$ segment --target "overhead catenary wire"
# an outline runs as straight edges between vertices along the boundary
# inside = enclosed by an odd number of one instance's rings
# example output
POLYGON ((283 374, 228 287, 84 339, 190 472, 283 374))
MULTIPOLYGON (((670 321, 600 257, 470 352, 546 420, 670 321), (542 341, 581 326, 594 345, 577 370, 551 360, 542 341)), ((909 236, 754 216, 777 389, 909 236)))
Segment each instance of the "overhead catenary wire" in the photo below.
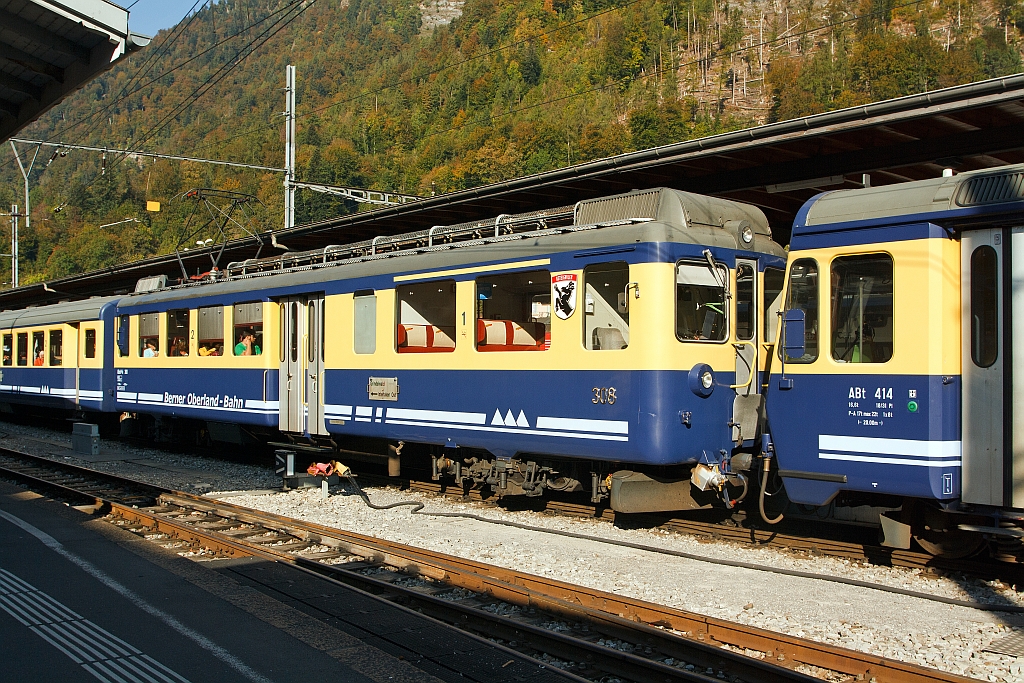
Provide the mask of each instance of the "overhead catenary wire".
POLYGON ((358 483, 352 473, 348 472, 345 476, 364 503, 372 509, 384 511, 401 507, 410 507, 410 514, 449 518, 460 518, 529 531, 582 540, 712 564, 807 579, 817 580, 873 590, 988 612, 1024 613, 1024 607, 1016 605, 1004 605, 945 597, 903 588, 827 574, 822 574, 735 560, 706 556, 650 545, 555 529, 534 526, 512 521, 496 519, 470 513, 431 511, 425 511, 425 504, 419 501, 403 501, 382 505, 374 504, 358 483))
MULTIPOLYGON (((126 92, 132 80, 146 75, 137 72, 122 89, 120 93, 103 107, 95 111, 82 119, 47 136, 47 141, 51 141, 80 125, 109 110, 169 75, 176 72, 217 48, 245 33, 275 16, 292 8, 295 2, 290 2, 286 4, 236 32, 228 35, 201 51, 176 64, 145 82, 138 85, 130 92, 126 92)), ((146 63, 140 66, 139 72, 150 61, 154 60, 156 55, 165 48, 169 48, 180 35, 178 34, 161 44, 159 49, 149 56, 146 63)), ((189 24, 200 13, 196 12, 189 20, 189 24)), ((87 135, 92 129, 82 135, 87 135)))
MULTIPOLYGON (((140 136, 128 142, 138 145, 144 144, 167 125, 183 111, 192 105, 215 85, 238 66, 244 58, 263 45, 287 26, 314 3, 301 0, 296 0, 289 5, 290 11, 279 18, 235 53, 229 60, 198 86, 178 105, 140 136)), ((115 164, 124 158, 120 157, 115 164)))
MULTIPOLYGON (((172 30, 169 37, 165 40, 154 50, 149 53, 136 71, 128 80, 114 99, 104 107, 85 118, 81 123, 85 123, 106 111, 122 100, 127 90, 135 79, 144 77, 156 64, 158 59, 170 49, 185 32, 200 13, 195 11, 200 4, 204 4, 209 0, 196 0, 184 16, 189 18, 187 22, 179 21, 172 30)), ((95 128, 95 124, 82 134, 87 135, 95 128)), ((77 123, 67 128, 69 130, 81 124, 77 123)))
MULTIPOLYGON (((234 54, 230 59, 198 86, 178 105, 141 135, 141 139, 129 140, 129 144, 134 142, 140 146, 152 138, 186 109, 191 106, 221 80, 234 70, 247 56, 259 48, 290 24, 313 3, 305 0, 297 0, 289 5, 291 11, 278 19, 234 54)), ((129 155, 123 154, 116 157, 106 170, 113 170, 129 155)), ((92 180, 84 186, 89 189, 103 174, 95 174, 92 180)))
POLYGON ((61 149, 70 149, 117 154, 129 157, 135 156, 220 165, 249 169, 283 173, 287 170, 282 168, 228 161, 178 155, 115 148, 42 141, 18 138, 11 138, 11 142, 33 145, 40 147, 51 147, 56 149, 58 154, 61 149))
MULTIPOLYGON (((121 92, 108 104, 77 122, 51 133, 46 139, 48 141, 86 123, 111 108, 125 99, 125 92, 135 78, 149 71, 153 67, 147 65, 156 64, 156 59, 174 44, 181 36, 199 13, 195 11, 196 7, 208 0, 197 0, 182 18, 189 17, 188 22, 179 21, 172 30, 169 37, 155 49, 150 52, 136 71, 122 88, 121 92)), ((79 135, 76 142, 82 142, 95 128, 95 124, 79 135)), ((0 165, 0 169, 6 168, 12 162, 8 160, 0 165)), ((172 69, 160 76, 161 78, 177 69, 172 69)))
MULTIPOLYGON (((549 30, 535 34, 449 65, 388 84, 373 91, 368 91, 339 102, 315 109, 298 117, 304 118, 337 106, 383 92, 407 83, 460 66, 466 63, 525 44, 542 37, 591 20, 601 15, 621 10, 644 0, 633 0, 624 4, 598 12, 549 30)), ((455 131, 470 125, 492 121, 556 103, 573 99, 623 85, 623 81, 616 81, 500 113, 487 115, 468 120, 444 130, 427 133, 422 137, 431 137, 455 131)), ((717 57, 725 57, 765 47, 772 44, 817 32, 881 13, 919 4, 921 0, 912 0, 901 4, 830 22, 805 30, 720 53, 717 57)), ((206 92, 237 65, 240 55, 268 32, 265 31, 240 50, 227 64, 228 69, 213 81, 213 75, 145 134, 140 143, 146 142, 206 92)), ((192 148, 198 150, 222 145, 234 139, 272 128, 277 126, 266 126, 247 131, 210 144, 192 148)), ((635 78, 631 82, 640 81, 665 74, 666 69, 658 69, 635 78)), ((673 70, 706 62, 709 58, 703 57, 672 67, 673 70)), ((257 49, 280 30, 282 25, 252 50, 257 49)), ((299 13, 294 13, 284 25, 290 24, 299 13)), ((112 166, 117 166, 125 157, 118 157, 112 166)), ((295 2, 285 8, 290 9, 300 2, 295 2)), ((306 9, 307 5, 300 8, 300 13, 306 9)), ((271 28, 280 24, 279 19, 271 28)))
MULTIPOLYGON (((171 33, 171 37, 166 40, 153 52, 147 58, 117 96, 104 106, 72 124, 63 127, 47 135, 44 141, 51 142, 113 108, 169 75, 173 74, 206 54, 232 40, 279 14, 293 8, 297 3, 293 1, 277 9, 238 31, 227 36, 205 49, 178 63, 136 87, 130 92, 126 92, 132 80, 138 77, 145 67, 159 56, 162 50, 166 51, 199 14, 198 12, 193 13, 187 22, 180 22, 171 33)), ((77 134, 73 144, 80 144, 98 127, 94 124, 85 131, 77 134)), ((0 170, 12 164, 13 160, 8 160, 0 164, 0 170)), ((198 0, 188 12, 192 13, 196 6, 206 0, 198 0)), ((147 68, 146 73, 152 70, 147 68)))

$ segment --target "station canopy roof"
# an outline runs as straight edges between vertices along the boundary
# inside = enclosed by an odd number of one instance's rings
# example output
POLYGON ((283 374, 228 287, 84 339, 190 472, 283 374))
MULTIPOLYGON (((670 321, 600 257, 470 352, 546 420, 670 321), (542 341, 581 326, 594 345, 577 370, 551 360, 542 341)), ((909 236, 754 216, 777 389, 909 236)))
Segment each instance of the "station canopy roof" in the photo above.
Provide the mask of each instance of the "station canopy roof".
MULTIPOLYGON (((867 179, 873 186, 937 177, 947 168, 965 172, 1024 161, 1024 73, 654 148, 506 181, 274 232, 273 241, 295 252, 430 228, 568 205, 580 200, 652 187, 663 186, 750 203, 761 208, 769 218, 776 240, 785 245, 796 210, 808 199, 822 190, 860 187, 867 179)), ((162 274, 180 278, 181 270, 174 254, 51 281, 0 293, 0 309, 78 297, 132 291, 138 278, 162 274)), ((228 243, 221 266, 257 255, 257 240, 248 238, 228 243)), ((207 253, 183 253, 186 268, 208 270, 211 262, 207 253)), ((278 254, 267 232, 261 256, 278 254)))
POLYGON ((126 54, 149 43, 150 38, 130 33, 128 26, 128 10, 105 0, 0 0, 0 142, 4 142, 73 92, 107 69, 126 54))

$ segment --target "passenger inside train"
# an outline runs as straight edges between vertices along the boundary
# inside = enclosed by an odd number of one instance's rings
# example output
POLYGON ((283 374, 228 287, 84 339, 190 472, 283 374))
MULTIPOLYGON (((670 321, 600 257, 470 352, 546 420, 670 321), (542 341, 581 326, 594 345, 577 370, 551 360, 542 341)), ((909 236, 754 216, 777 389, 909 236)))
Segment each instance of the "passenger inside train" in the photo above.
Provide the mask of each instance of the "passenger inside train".
POLYGON ((239 342, 236 344, 234 352, 236 356, 244 356, 261 355, 261 348, 256 342, 256 338, 254 330, 250 328, 246 328, 239 333, 239 342))

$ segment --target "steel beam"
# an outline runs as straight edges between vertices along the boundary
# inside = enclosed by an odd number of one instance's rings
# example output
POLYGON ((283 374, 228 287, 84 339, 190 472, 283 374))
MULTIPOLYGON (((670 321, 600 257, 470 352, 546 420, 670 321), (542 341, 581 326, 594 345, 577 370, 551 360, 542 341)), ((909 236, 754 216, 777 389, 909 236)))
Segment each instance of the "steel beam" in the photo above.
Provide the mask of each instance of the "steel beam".
POLYGON ((12 45, 7 41, 0 38, 0 59, 47 77, 60 83, 64 83, 64 70, 60 67, 23 51, 12 45))
POLYGON ((388 206, 423 200, 424 197, 381 191, 297 181, 293 181, 289 184, 295 187, 347 198, 361 203, 365 203, 388 206))
POLYGON ((20 93, 30 98, 36 102, 40 102, 42 97, 42 89, 31 84, 19 78, 10 75, 4 72, 0 72, 0 87, 20 93))
POLYGON ((60 36, 5 10, 0 9, 0 31, 6 31, 27 39, 40 46, 49 48, 88 64, 91 60, 91 50, 60 36))

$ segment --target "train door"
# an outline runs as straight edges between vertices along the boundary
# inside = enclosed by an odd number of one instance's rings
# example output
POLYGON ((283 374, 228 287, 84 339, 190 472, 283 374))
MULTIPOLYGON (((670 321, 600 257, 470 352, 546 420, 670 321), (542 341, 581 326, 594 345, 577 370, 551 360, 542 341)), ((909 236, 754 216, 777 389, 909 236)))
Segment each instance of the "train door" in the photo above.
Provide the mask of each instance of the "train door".
POLYGON ((964 232, 961 239, 962 365, 962 498, 965 503, 1024 508, 1024 228, 989 228, 964 232))
POLYGON ((759 347, 760 337, 758 315, 759 290, 757 260, 737 259, 735 273, 736 282, 735 293, 735 341, 733 345, 736 351, 734 388, 735 392, 732 422, 732 439, 737 443, 754 439, 762 410, 761 384, 758 377, 759 347))
POLYGON ((280 409, 279 428, 287 432, 315 434, 325 434, 321 388, 323 372, 323 324, 324 296, 320 294, 283 299, 279 303, 281 339, 279 390, 280 409))
POLYGON ((324 344, 325 340, 324 325, 324 295, 311 296, 306 302, 306 337, 304 346, 306 351, 305 393, 306 403, 304 410, 307 416, 307 431, 311 434, 327 434, 324 423, 324 409, 322 393, 322 383, 324 372, 324 344))

